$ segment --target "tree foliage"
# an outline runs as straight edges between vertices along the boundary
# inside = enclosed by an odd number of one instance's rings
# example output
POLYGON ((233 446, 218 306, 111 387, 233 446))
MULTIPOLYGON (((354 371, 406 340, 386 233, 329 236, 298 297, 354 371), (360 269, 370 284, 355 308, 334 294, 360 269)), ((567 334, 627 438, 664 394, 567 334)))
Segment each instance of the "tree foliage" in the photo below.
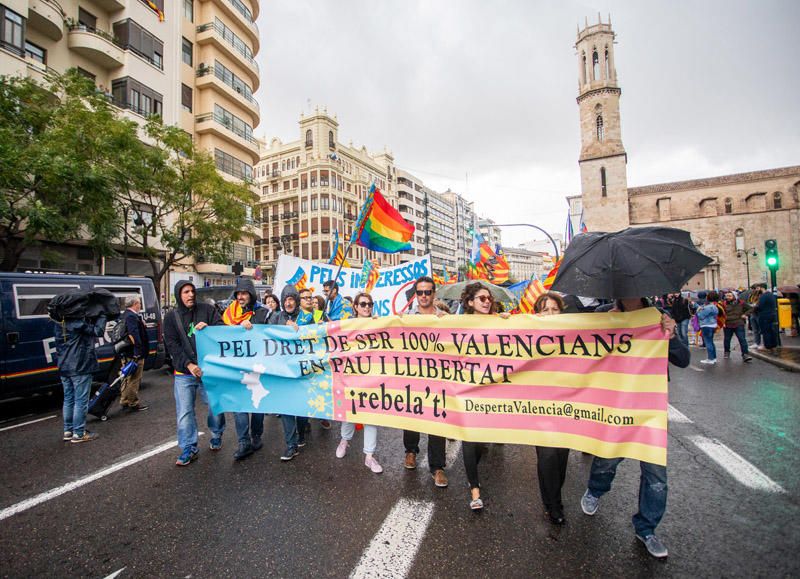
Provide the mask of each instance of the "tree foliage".
POLYGON ((144 129, 144 139, 139 154, 120 160, 117 166, 116 178, 119 202, 123 207, 131 208, 133 226, 128 229, 128 245, 140 248, 152 266, 154 282, 158 285, 166 273, 175 265, 185 265, 188 258, 197 259, 201 257, 217 263, 230 263, 233 243, 240 240, 246 223, 247 210, 256 200, 256 196, 246 184, 226 180, 216 169, 215 163, 208 152, 196 147, 189 134, 177 127, 164 125, 158 117, 151 117, 144 129))
POLYGON ((98 92, 92 82, 74 70, 62 76, 53 74, 44 88, 28 78, 0 77, 0 244, 3 254, 0 270, 14 270, 24 250, 44 240, 60 242, 83 237, 101 255, 111 252, 111 242, 118 227, 119 217, 114 201, 113 167, 115 160, 128 154, 128 145, 135 142, 136 128, 135 123, 119 120, 105 96, 98 92))

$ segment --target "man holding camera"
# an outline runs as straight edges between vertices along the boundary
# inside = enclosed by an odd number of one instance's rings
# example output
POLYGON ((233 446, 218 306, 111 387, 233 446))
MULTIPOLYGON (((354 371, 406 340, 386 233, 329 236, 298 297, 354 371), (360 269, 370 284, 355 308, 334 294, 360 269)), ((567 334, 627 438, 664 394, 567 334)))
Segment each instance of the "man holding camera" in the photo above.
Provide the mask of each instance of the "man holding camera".
POLYGON ((138 396, 143 372, 144 363, 149 351, 149 341, 146 326, 141 317, 142 305, 141 297, 130 297, 125 300, 126 309, 121 322, 125 324, 127 335, 123 343, 137 365, 136 371, 125 379, 121 392, 120 402, 123 409, 131 412, 147 410, 148 406, 141 403, 138 396))

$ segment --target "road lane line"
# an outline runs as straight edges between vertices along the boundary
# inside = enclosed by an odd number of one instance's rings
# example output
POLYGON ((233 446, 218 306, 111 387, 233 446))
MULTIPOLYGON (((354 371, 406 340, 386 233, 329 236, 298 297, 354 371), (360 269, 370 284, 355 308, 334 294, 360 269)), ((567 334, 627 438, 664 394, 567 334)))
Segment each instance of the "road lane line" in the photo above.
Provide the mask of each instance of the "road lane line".
POLYGON ((126 568, 127 567, 124 567, 119 570, 107 576, 105 579, 114 579, 120 575, 126 568))
POLYGON ((383 578, 404 578, 410 570, 419 547, 432 517, 434 504, 427 501, 419 501, 402 498, 396 503, 365 551, 350 576, 351 579, 378 577, 383 578))
POLYGON ((781 485, 775 482, 760 470, 727 446, 720 442, 706 437, 697 435, 687 437, 692 442, 740 483, 752 489, 778 493, 786 492, 781 485))
POLYGON ((177 443, 173 440, 167 443, 162 444, 146 452, 100 470, 90 475, 55 488, 15 504, 0 511, 0 521, 69 492, 142 461, 173 448, 177 447, 177 443))
POLYGON ((686 416, 671 405, 668 405, 668 421, 676 423, 686 423, 690 424, 694 422, 686 416))
POLYGON ((9 430, 27 425, 47 420, 57 417, 59 415, 52 415, 46 417, 33 420, 18 424, 6 427, 0 428, 0 432, 9 430))

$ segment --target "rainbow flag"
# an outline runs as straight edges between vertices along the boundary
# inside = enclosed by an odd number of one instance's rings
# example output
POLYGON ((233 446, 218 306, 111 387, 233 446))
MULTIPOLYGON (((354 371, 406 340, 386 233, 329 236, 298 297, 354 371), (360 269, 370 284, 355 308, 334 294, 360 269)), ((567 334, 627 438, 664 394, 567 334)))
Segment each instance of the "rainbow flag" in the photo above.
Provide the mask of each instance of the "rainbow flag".
POLYGON ((556 278, 560 264, 561 264, 563 257, 560 257, 553 268, 551 269, 543 283, 544 290, 549 290, 552 286, 556 278))
POLYGON ((340 242, 339 239, 338 229, 334 229, 334 247, 331 254, 328 264, 337 266, 350 267, 344 255, 344 251, 340 242))
POLYGON ((369 193, 359 215, 351 240, 361 246, 373 251, 385 253, 395 253, 409 250, 413 247, 410 242, 415 230, 414 226, 405 221, 396 209, 387 201, 373 183, 370 188, 369 193))
POLYGON ((518 308, 518 313, 522 313, 529 314, 534 313, 534 306, 536 299, 546 291, 541 281, 537 279, 532 279, 526 288, 519 302, 518 308))

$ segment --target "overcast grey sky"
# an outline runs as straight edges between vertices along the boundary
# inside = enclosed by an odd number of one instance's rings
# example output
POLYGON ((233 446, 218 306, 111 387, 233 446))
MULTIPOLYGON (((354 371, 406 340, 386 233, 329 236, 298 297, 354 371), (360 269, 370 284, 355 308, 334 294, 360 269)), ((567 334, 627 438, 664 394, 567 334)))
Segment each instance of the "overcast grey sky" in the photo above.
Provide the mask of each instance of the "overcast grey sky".
MULTIPOLYGON (((397 166, 410 171, 436 190, 453 189, 475 201, 479 214, 501 222, 529 221, 556 233, 563 232, 568 211, 564 196, 580 192, 576 57, 574 51, 577 23, 596 22, 599 10, 605 23, 610 13, 617 40, 615 55, 620 87, 623 142, 628 153, 628 184, 632 186, 800 164, 800 43, 796 28, 800 18, 800 1, 593 1, 421 0, 262 0, 259 21, 262 38, 260 54, 262 121, 255 134, 297 140, 299 112, 320 104, 338 116, 340 140, 377 151, 386 146, 393 152, 397 166)), ((515 244, 531 238, 525 229, 503 231, 504 244, 515 244)))

